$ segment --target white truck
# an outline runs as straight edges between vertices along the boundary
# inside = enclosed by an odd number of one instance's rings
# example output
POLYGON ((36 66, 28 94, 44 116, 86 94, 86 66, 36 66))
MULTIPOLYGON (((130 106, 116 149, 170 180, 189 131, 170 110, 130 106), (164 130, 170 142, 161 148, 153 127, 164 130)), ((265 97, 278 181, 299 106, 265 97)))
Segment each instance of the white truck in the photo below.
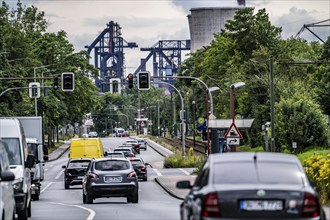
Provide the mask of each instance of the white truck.
POLYGON ((41 183, 44 179, 44 164, 43 142, 42 121, 42 117, 37 116, 35 117, 17 117, 21 124, 24 130, 29 153, 30 155, 34 155, 35 159, 35 164, 31 170, 31 196, 33 200, 39 200, 40 193, 41 183))

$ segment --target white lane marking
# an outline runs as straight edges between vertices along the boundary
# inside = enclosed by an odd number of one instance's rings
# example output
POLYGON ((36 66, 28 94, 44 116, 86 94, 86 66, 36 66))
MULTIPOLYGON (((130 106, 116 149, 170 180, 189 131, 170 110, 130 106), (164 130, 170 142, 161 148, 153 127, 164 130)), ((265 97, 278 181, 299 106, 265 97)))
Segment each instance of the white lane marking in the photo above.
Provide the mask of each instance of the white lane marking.
POLYGON ((42 193, 49 187, 53 184, 53 182, 49 182, 51 183, 48 183, 46 187, 42 190, 41 191, 40 193, 42 193))
POLYGON ((154 172, 159 176, 163 176, 162 175, 157 169, 153 168, 154 172))
POLYGON ((63 170, 62 170, 56 175, 55 180, 59 179, 63 172, 63 170))
POLYGON ((181 168, 178 169, 184 173, 184 174, 189 175, 191 174, 187 171, 181 168))
POLYGON ((94 210, 81 206, 77 205, 71 205, 59 203, 53 202, 49 202, 56 205, 57 203, 57 205, 68 206, 72 206, 83 209, 89 212, 90 213, 86 220, 93 220, 93 219, 95 215, 96 214, 94 210))

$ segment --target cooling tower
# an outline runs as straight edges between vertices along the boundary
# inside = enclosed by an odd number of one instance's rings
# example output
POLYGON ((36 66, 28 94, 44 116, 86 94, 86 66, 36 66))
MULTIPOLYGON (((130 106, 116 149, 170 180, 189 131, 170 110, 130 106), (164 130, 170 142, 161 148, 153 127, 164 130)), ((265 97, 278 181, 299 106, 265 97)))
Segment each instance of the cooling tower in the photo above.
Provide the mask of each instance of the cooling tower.
POLYGON ((244 8, 244 6, 240 6, 236 7, 222 7, 200 8, 191 8, 191 14, 187 16, 188 18, 190 32, 191 46, 191 52, 195 52, 196 50, 201 48, 210 44, 210 43, 214 38, 213 33, 219 33, 221 29, 223 29, 225 24, 227 20, 231 20, 234 16, 236 11, 240 9, 244 8))

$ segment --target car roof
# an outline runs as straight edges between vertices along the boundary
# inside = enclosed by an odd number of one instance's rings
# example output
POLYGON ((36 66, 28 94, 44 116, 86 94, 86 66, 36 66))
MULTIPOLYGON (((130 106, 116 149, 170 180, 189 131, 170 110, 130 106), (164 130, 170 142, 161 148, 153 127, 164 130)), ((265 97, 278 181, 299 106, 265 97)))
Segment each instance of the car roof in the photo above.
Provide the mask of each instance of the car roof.
POLYGON ((209 156, 209 160, 211 163, 218 162, 242 161, 250 161, 257 160, 255 161, 283 162, 300 163, 298 159, 295 155, 286 154, 282 153, 268 152, 231 152, 233 153, 228 152, 230 153, 216 154, 210 154, 209 156))
POLYGON ((115 157, 117 158, 108 157, 105 157, 101 158, 96 158, 92 160, 96 162, 103 161, 111 160, 122 161, 129 161, 125 158, 121 158, 115 157))

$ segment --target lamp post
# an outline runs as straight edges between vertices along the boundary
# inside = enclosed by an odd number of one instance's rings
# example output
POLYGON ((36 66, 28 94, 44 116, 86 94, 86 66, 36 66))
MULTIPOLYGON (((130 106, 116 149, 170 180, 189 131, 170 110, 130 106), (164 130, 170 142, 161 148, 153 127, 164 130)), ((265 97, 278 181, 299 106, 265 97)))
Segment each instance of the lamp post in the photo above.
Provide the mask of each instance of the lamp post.
MULTIPOLYGON (((234 101, 234 90, 237 88, 244 86, 246 84, 243 82, 238 82, 236 83, 235 83, 231 85, 230 86, 231 104, 230 108, 231 112, 232 121, 233 125, 235 122, 235 118, 234 101)), ((236 151, 236 145, 234 145, 233 150, 235 153, 236 151)))
POLYGON ((210 142, 210 134, 209 123, 210 115, 212 118, 216 118, 215 117, 213 114, 213 101, 212 92, 215 91, 219 90, 219 87, 211 87, 207 89, 209 95, 208 95, 210 103, 210 112, 207 111, 207 154, 209 155, 211 151, 210 142))

